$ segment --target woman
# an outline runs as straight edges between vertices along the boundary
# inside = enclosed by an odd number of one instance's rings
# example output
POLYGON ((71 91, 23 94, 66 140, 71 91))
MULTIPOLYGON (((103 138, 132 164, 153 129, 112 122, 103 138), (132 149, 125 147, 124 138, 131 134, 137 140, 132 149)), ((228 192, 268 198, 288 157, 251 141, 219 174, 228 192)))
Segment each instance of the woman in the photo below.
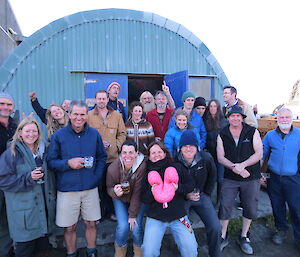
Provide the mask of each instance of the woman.
POLYGON ((69 119, 67 114, 63 107, 57 104, 51 104, 47 110, 46 113, 47 126, 48 134, 48 140, 50 140, 53 133, 57 131, 59 129, 66 126, 68 123, 69 119))
POLYGON ((47 171, 46 163, 44 160, 44 145, 41 141, 42 136, 40 127, 34 118, 30 117, 26 117, 19 125, 13 138, 10 148, 5 151, 1 156, 0 161, 0 189, 4 191, 6 200, 6 205, 10 235, 16 243, 16 257, 30 257, 36 254, 36 256, 50 256, 51 245, 49 244, 48 235, 55 227, 55 187, 52 174, 47 171), (43 182, 42 184, 37 181, 43 182))
POLYGON ((146 166, 143 154, 138 154, 137 149, 137 145, 132 141, 126 140, 121 147, 121 153, 119 159, 113 162, 108 168, 106 181, 108 194, 112 197, 118 224, 116 229, 115 248, 115 257, 125 257, 127 250, 127 243, 129 231, 132 231, 133 239, 134 257, 141 257, 142 255, 141 249, 142 241, 143 227, 142 223, 145 207, 145 205, 141 204, 140 198, 142 183, 145 174, 146 166))
POLYGON ((185 130, 192 130, 196 135, 198 141, 198 145, 200 145, 200 136, 199 131, 198 129, 193 127, 188 121, 189 117, 188 113, 182 109, 177 109, 174 114, 175 120, 175 127, 173 127, 169 128, 165 136, 164 141, 166 147, 171 154, 173 158, 175 158, 177 154, 179 146, 180 139, 182 134, 185 130))
MULTIPOLYGON (((147 217, 143 243, 143 257, 148 257, 159 256, 160 254, 161 243, 166 230, 169 227, 178 247, 182 257, 197 257, 197 244, 194 233, 189 222, 185 208, 185 195, 193 190, 193 183, 191 183, 190 177, 182 172, 178 167, 174 166, 176 168, 179 178, 178 184, 173 184, 175 192, 175 196, 167 205, 167 206, 155 201, 152 191, 156 185, 150 186, 146 175, 142 193, 142 202, 148 205, 147 217)), ((169 153, 162 142, 153 142, 148 149, 148 154, 147 171, 158 171, 163 181, 166 168, 172 166, 172 160, 169 153)))
POLYGON ((143 154, 146 155, 148 146, 155 138, 152 126, 149 122, 142 118, 143 112, 143 105, 139 102, 133 102, 130 107, 131 111, 131 116, 125 125, 126 126, 127 140, 132 140, 136 143, 138 147, 138 151, 143 154))
POLYGON ((207 133, 206 148, 211 155, 213 156, 215 164, 217 168, 217 181, 218 185, 217 192, 217 202, 219 202, 220 196, 220 187, 224 177, 224 166, 218 163, 216 150, 217 142, 217 137, 222 128, 224 128, 228 123, 228 121, 224 118, 219 101, 215 99, 211 99, 213 100, 210 100, 203 116, 203 119, 206 127, 207 133))

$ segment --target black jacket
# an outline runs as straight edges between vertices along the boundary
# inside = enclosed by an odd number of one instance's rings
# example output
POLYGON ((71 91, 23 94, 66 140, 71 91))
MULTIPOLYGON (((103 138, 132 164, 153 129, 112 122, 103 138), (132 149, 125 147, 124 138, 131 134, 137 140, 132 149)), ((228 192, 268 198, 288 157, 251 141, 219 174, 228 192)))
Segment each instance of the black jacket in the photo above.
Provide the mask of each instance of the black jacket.
POLYGON ((9 117, 9 121, 7 129, 1 122, 0 125, 0 156, 7 148, 7 143, 13 136, 16 130, 18 124, 14 123, 13 118, 9 117))
POLYGON ((151 191, 151 187, 148 181, 148 175, 145 176, 144 185, 143 184, 141 199, 143 203, 148 204, 147 216, 154 219, 159 220, 163 222, 170 222, 179 219, 187 214, 185 208, 185 195, 193 190, 193 183, 189 175, 181 171, 181 165, 177 164, 178 165, 174 164, 166 158, 155 163, 148 160, 147 165, 147 175, 150 171, 154 170, 158 172, 162 178, 163 181, 164 177, 164 172, 167 167, 175 167, 178 173, 179 179, 178 188, 172 201, 168 203, 168 208, 163 208, 163 203, 156 202, 151 191))
POLYGON ((200 191, 205 193, 208 195, 210 195, 214 187, 214 185, 216 181, 216 175, 217 175, 215 166, 214 161, 210 153, 203 151, 199 151, 196 155, 191 165, 188 164, 183 158, 182 154, 180 153, 178 154, 177 159, 179 163, 177 164, 181 165, 181 170, 182 168, 183 172, 191 176, 192 177, 193 185, 194 188, 198 188, 200 191))
POLYGON ((44 124, 48 124, 47 123, 46 115, 47 109, 44 109, 40 104, 37 98, 33 101, 31 101, 32 106, 34 110, 38 116, 44 124))
MULTIPOLYGON (((243 122, 243 128, 241 132, 237 147, 231 133, 230 134, 229 125, 222 129, 220 133, 220 136, 222 140, 225 154, 225 158, 229 160, 234 163, 240 163, 246 160, 255 153, 253 146, 253 137, 256 129, 243 122)), ((244 178, 225 167, 224 178, 230 179, 238 181, 247 181, 256 179, 260 179, 261 175, 260 174, 260 163, 259 160, 256 164, 246 167, 246 170, 250 173, 250 177, 244 178)))

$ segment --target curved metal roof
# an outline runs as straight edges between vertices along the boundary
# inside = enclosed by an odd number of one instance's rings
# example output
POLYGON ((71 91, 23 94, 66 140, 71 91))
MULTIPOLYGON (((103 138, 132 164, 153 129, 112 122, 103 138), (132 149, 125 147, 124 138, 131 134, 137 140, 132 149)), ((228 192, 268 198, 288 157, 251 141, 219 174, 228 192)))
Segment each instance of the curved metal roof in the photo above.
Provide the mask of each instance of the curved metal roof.
MULTIPOLYGON (((88 72, 151 74, 167 74, 182 70, 188 70, 191 75, 207 75, 216 76, 220 87, 228 84, 228 79, 214 56, 200 39, 182 25, 161 16, 152 13, 140 11, 119 9, 101 9, 81 12, 58 19, 39 30, 22 42, 9 57, 0 68, 0 91, 12 91, 19 96, 32 90, 43 91, 40 87, 52 88, 54 92, 59 92, 59 99, 63 100, 62 95, 69 93, 74 97, 82 94, 82 83, 83 77, 77 73, 88 72), (62 91, 62 83, 66 89, 62 91)), ((49 97, 49 93, 45 92, 43 98, 49 97)))

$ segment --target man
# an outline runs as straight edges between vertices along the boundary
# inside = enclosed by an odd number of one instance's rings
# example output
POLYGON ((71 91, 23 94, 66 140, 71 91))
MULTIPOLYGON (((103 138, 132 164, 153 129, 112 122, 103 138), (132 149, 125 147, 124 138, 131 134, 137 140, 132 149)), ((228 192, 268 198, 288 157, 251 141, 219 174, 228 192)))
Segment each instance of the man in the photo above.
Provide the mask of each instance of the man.
POLYGON ((157 91, 154 98, 155 98, 155 102, 156 108, 151 111, 147 113, 146 118, 147 121, 151 123, 155 135, 155 139, 158 140, 163 140, 168 129, 169 122, 172 116, 173 111, 174 110, 167 107, 167 98, 166 94, 162 91, 157 91))
POLYGON ((224 102, 226 103, 224 107, 223 108, 223 112, 226 117, 226 113, 227 114, 229 108, 235 105, 240 106, 242 109, 246 117, 245 119, 245 123, 256 128, 258 128, 258 123, 253 111, 252 107, 247 103, 243 101, 240 99, 236 98, 237 92, 236 88, 232 86, 225 86, 224 89, 223 94, 224 102))
MULTIPOLYGON (((44 124, 48 124, 47 123, 46 115, 47 109, 43 108, 40 104, 38 100, 35 92, 30 92, 28 95, 31 101, 31 103, 32 107, 38 116, 44 124)), ((72 100, 66 99, 62 102, 62 106, 64 110, 68 113, 69 108, 71 101, 72 100)))
MULTIPOLYGON (((183 107, 180 107, 190 115, 189 122, 192 125, 199 130, 200 138, 201 141, 200 144, 201 149, 204 149, 206 142, 206 129, 202 118, 197 112, 193 110, 195 99, 196 98, 194 94, 190 91, 186 91, 182 96, 183 107)), ((173 116, 170 121, 169 125, 169 129, 170 128, 175 126, 175 117, 173 116)))
POLYGON ((232 209, 235 203, 235 199, 239 191, 243 210, 242 227, 241 234, 237 241, 242 251, 247 254, 253 254, 253 250, 249 238, 248 232, 252 219, 256 218, 257 212, 257 207, 260 188, 260 160, 262 156, 262 143, 257 129, 243 122, 243 118, 246 118, 241 107, 234 105, 228 110, 227 117, 229 125, 222 129, 217 139, 217 154, 219 163, 225 166, 224 180, 222 184, 220 205, 219 212, 219 217, 222 227, 221 250, 228 245, 227 229, 232 209))
POLYGON ((141 95, 140 97, 140 101, 143 105, 144 107, 143 109, 145 113, 147 113, 155 108, 154 98, 152 94, 148 91, 144 91, 141 95))
MULTIPOLYGON (((0 155, 5 151, 7 147, 7 143, 13 136, 16 130, 17 126, 14 122, 12 117, 10 117, 14 110, 14 100, 9 94, 1 92, 0 95, 0 155)), ((12 256, 12 241, 9 235, 5 203, 4 195, 3 191, 0 191, 0 257, 12 256)))
POLYGON ((216 176, 216 168, 212 156, 207 152, 199 151, 199 147, 197 144, 197 138, 195 133, 190 130, 185 130, 180 139, 180 151, 178 154, 177 158, 181 165, 181 169, 192 177, 191 181, 194 183, 194 191, 187 194, 186 198, 187 198, 186 206, 188 213, 191 208, 197 213, 202 220, 205 226, 209 249, 209 256, 214 257, 218 257, 221 255, 220 246, 220 242, 221 226, 215 210, 211 201, 210 196, 215 184, 216 176))
POLYGON ((109 97, 109 101, 107 105, 111 107, 118 112, 121 113, 124 123, 126 122, 127 118, 126 112, 123 104, 119 101, 118 102, 118 97, 121 89, 120 84, 117 82, 113 82, 108 86, 107 91, 109 97))
POLYGON ((300 151, 300 130, 292 125, 292 119, 293 115, 290 109, 282 108, 278 110, 277 119, 278 127, 275 129, 267 133, 263 140, 263 160, 268 162, 268 169, 270 172, 270 179, 268 179, 267 186, 268 193, 271 201, 275 224, 277 231, 271 240, 276 244, 282 244, 285 240, 287 236, 287 231, 289 227, 287 223, 286 210, 286 202, 288 205, 291 219, 291 223, 294 231, 295 244, 300 252, 300 207, 299 203, 300 189, 300 180, 298 156, 300 151))
POLYGON ((67 256, 72 257, 78 256, 76 249, 76 227, 80 213, 84 221, 86 228, 85 236, 86 234, 87 245, 86 256, 91 257, 97 256, 96 243, 96 221, 101 218, 99 202, 98 187, 99 182, 102 178, 107 155, 106 154, 101 137, 96 129, 92 128, 87 125, 88 111, 87 105, 82 101, 72 101, 70 107, 70 124, 54 133, 52 137, 48 152, 47 160, 49 168, 56 172, 57 184, 57 203, 56 224, 60 227, 64 227, 64 237, 67 250, 67 256))
MULTIPOLYGON (((95 94, 95 99, 96 107, 92 110, 88 112, 88 124, 92 127, 98 130, 103 140, 103 143, 108 155, 107 162, 104 173, 104 177, 103 182, 107 181, 106 180, 106 174, 107 168, 114 160, 118 159, 118 153, 120 152, 122 144, 126 139, 126 129, 121 114, 116 111, 108 105, 109 100, 107 92, 103 90, 98 90, 95 94)), ((111 199, 108 195, 106 191, 105 183, 99 186, 99 189, 101 200, 104 203, 101 205, 103 217, 107 216, 116 219, 113 215, 113 205, 111 199)))
POLYGON ((196 112, 202 117, 203 117, 203 115, 206 109, 206 102, 205 98, 201 97, 197 97, 195 100, 194 105, 193 107, 196 112))

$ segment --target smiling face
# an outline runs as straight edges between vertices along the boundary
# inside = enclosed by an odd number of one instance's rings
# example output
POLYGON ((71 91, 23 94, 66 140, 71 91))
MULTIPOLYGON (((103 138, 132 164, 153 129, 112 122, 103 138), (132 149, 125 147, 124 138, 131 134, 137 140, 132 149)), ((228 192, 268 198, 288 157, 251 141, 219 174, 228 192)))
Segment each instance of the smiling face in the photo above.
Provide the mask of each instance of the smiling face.
POLYGON ((14 106, 13 102, 9 99, 5 98, 0 98, 0 119, 1 117, 6 118, 7 118, 12 114, 14 107, 14 106))
POLYGON ((20 132, 20 136, 22 140, 29 148, 33 148, 35 142, 38 140, 39 136, 38 128, 37 128, 36 124, 32 123, 29 123, 22 128, 20 132))
POLYGON ((155 103, 158 108, 162 109, 166 108, 167 104, 167 97, 163 94, 160 94, 156 95, 155 99, 155 103))
POLYGON ((183 104, 184 104, 184 109, 192 110, 191 109, 193 108, 195 100, 195 98, 191 97, 190 97, 186 98, 186 99, 183 104))
POLYGON ((56 120, 60 120, 60 119, 64 118, 64 113, 63 109, 57 106, 52 106, 50 109, 50 113, 52 118, 56 120))
POLYGON ((165 158, 166 156, 166 154, 159 145, 155 144, 149 149, 149 160, 153 162, 157 162, 165 158))
POLYGON ((177 115, 176 118, 176 123, 177 127, 181 130, 185 129, 187 125, 187 120, 188 120, 186 116, 184 115, 177 115))
POLYGON ((235 127, 237 127, 242 126, 243 118, 241 114, 237 113, 233 113, 226 119, 228 119, 230 126, 235 127))
POLYGON ((87 109, 88 108, 75 105, 74 105, 72 110, 70 114, 69 115, 72 128, 77 132, 80 132, 82 129, 83 131, 84 126, 87 121, 88 117, 87 113, 87 109))
POLYGON ((140 106, 135 106, 132 111, 132 117, 133 121, 140 121, 143 113, 143 108, 140 106))
POLYGON ((286 110, 281 110, 283 111, 278 112, 277 119, 277 123, 280 129, 285 130, 289 130, 291 128, 292 124, 292 113, 290 111, 286 110))
POLYGON ((218 106, 216 102, 212 101, 209 106, 209 111, 212 116, 215 116, 216 115, 218 106))
POLYGON ((106 93, 104 92, 100 92, 99 94, 98 92, 95 98, 95 102, 97 106, 97 108, 101 109, 105 109, 107 106, 109 99, 106 93))
POLYGON ((181 152, 183 156, 184 159, 189 163, 191 163, 193 161, 195 156, 197 152, 197 150, 196 146, 192 145, 185 145, 181 147, 181 152))
POLYGON ((138 154, 135 150, 134 146, 130 145, 123 145, 122 147, 121 154, 121 158, 122 160, 126 170, 127 170, 131 169, 135 161, 138 154))
POLYGON ((235 93, 232 93, 230 88, 225 88, 223 92, 223 98, 225 103, 228 103, 234 100, 236 95, 235 93))

